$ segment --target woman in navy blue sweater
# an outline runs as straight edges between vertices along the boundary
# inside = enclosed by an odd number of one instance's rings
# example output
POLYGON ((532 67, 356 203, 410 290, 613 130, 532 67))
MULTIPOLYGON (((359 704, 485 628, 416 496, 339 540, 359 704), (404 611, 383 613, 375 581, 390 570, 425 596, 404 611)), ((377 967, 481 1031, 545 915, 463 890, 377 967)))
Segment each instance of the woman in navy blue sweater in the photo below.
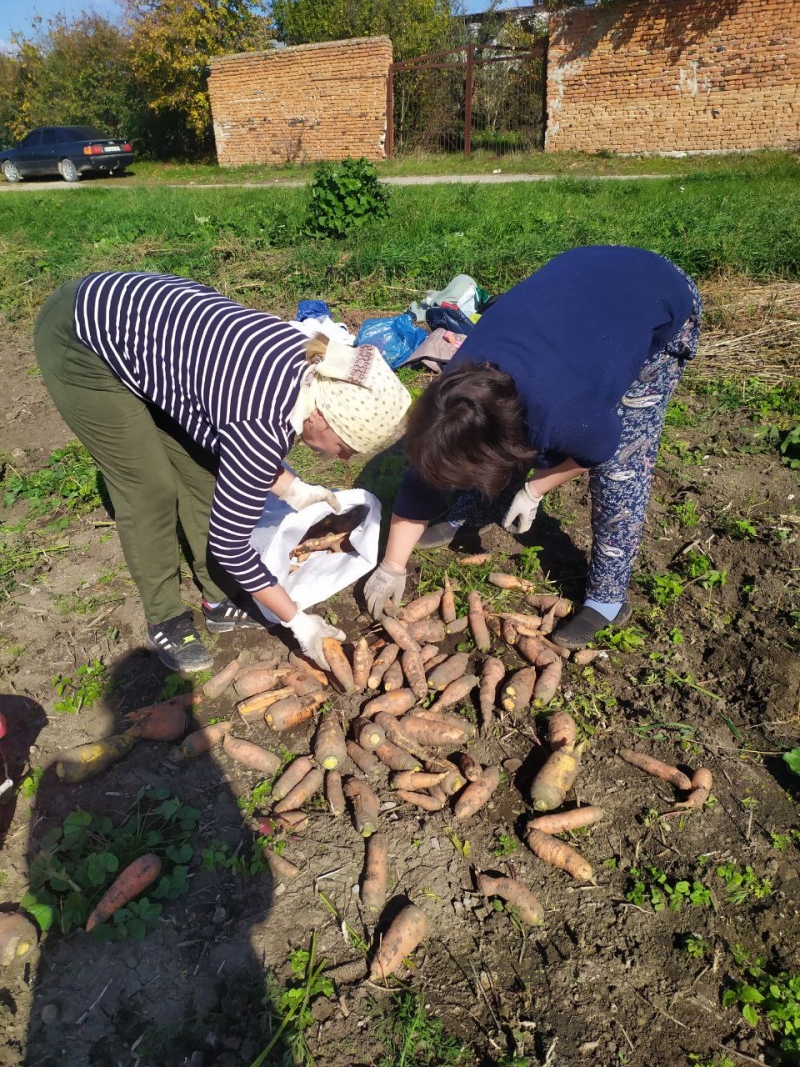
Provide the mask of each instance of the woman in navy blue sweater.
POLYGON ((622 624, 631 616, 626 594, 639 546, 666 406, 688 361, 696 355, 701 303, 695 284, 669 260, 643 249, 614 246, 589 246, 562 253, 501 297, 481 318, 441 377, 429 386, 410 415, 405 447, 412 464, 396 500, 385 558, 365 587, 369 610, 379 614, 389 599, 398 599, 404 590, 407 560, 418 542, 430 547, 450 543, 460 524, 455 516, 426 530, 430 519, 444 511, 448 493, 458 489, 496 499, 507 486, 519 485, 502 525, 516 534, 531 528, 540 502, 548 491, 588 472, 592 501, 592 551, 583 608, 557 631, 554 640, 569 648, 581 647, 609 623, 622 624))

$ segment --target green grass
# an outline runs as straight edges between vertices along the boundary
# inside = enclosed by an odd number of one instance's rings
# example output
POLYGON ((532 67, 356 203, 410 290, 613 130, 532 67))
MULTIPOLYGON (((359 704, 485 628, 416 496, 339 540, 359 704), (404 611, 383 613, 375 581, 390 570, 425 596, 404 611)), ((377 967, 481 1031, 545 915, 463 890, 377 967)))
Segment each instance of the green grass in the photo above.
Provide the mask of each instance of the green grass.
POLYGON ((668 256, 699 278, 724 269, 761 277, 795 277, 800 269, 800 190, 793 156, 776 154, 757 165, 747 157, 734 170, 707 170, 685 177, 636 183, 565 180, 539 184, 430 186, 393 188, 390 215, 343 240, 311 240, 300 237, 308 196, 304 188, 191 189, 100 184, 81 190, 7 192, 0 217, 0 248, 7 270, 0 300, 0 316, 28 327, 46 295, 64 280, 100 269, 129 268, 176 273, 209 283, 242 302, 284 314, 293 312, 298 298, 323 297, 338 311, 354 308, 402 310, 425 289, 444 285, 455 273, 469 272, 491 293, 503 291, 557 253, 575 245, 597 242, 640 244, 668 256))

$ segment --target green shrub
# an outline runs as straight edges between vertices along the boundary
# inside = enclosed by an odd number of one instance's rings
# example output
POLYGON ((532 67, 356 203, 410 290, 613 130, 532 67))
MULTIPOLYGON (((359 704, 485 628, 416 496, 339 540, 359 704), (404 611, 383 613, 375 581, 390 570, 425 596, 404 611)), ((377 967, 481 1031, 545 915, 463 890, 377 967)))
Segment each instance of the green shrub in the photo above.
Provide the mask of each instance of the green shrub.
POLYGON ((311 187, 311 198, 303 229, 305 235, 317 238, 339 238, 369 221, 385 217, 389 211, 389 189, 378 180, 376 168, 364 158, 356 160, 349 158, 340 163, 323 162, 316 168, 311 187))

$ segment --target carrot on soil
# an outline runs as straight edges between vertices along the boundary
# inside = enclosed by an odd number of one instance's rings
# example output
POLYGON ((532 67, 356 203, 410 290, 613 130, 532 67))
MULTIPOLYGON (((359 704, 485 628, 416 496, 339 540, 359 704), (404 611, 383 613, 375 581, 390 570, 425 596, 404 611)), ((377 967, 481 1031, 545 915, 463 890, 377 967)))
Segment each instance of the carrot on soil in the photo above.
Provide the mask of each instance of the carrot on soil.
POLYGON ((396 716, 402 715, 417 703, 417 697, 409 688, 398 688, 390 691, 369 701, 362 709, 362 716, 371 717, 383 711, 396 716))
POLYGON ((202 685, 202 694, 208 699, 214 699, 222 694, 233 681, 242 665, 241 654, 232 660, 220 671, 202 685))
POLYGON ((335 712, 331 711, 321 716, 318 723, 313 746, 313 752, 317 763, 327 770, 335 770, 343 763, 346 757, 346 749, 344 733, 335 712))
POLYGON ((223 750, 233 759, 243 765, 258 771, 265 776, 273 776, 281 766, 281 758, 259 745, 226 733, 223 742, 223 750))
POLYGON ((563 748, 574 748, 577 738, 577 728, 574 720, 568 712, 561 710, 553 713, 548 717, 547 726, 548 742, 552 750, 563 748))
POLYGON ((141 739, 167 741, 179 740, 186 731, 187 721, 184 702, 171 700, 142 709, 127 714, 124 719, 133 724, 124 732, 141 739))
POLYGON ((480 679, 480 694, 479 699, 481 731, 487 732, 492 722, 497 698, 497 690, 505 675, 505 666, 502 661, 495 657, 488 657, 484 662, 480 679))
POLYGON ((422 769, 422 762, 410 753, 388 740, 374 750, 375 756, 386 766, 391 770, 399 771, 404 770, 417 771, 422 769))
POLYGON ((709 797, 713 784, 713 778, 709 769, 700 767, 695 771, 691 780, 691 792, 686 800, 675 805, 675 809, 664 814, 669 815, 677 814, 687 810, 700 811, 709 797))
POLYGON ((89 915, 85 928, 88 933, 98 925, 106 921, 117 911, 135 898, 157 879, 161 871, 161 859, 154 854, 148 853, 139 857, 123 869, 89 915))
POLYGON ((0 967, 6 967, 14 963, 22 963, 38 945, 38 931, 32 922, 19 913, 10 913, 0 913, 0 967))
POLYGON ((488 575, 488 582, 493 585, 499 588, 509 590, 529 590, 533 587, 528 580, 519 578, 514 575, 501 572, 493 572, 488 575))
POLYGON ((532 782, 530 795, 533 806, 537 811, 550 811, 560 806, 573 784, 579 772, 582 746, 574 750, 566 747, 558 749, 551 754, 532 782))
POLYGON ((448 685, 441 693, 431 710, 441 710, 461 703, 480 682, 475 675, 465 675, 448 685))
POLYGON ((193 732, 185 738, 177 751, 178 756, 182 758, 193 758, 209 752, 216 744, 220 742, 231 728, 231 723, 227 721, 222 721, 204 727, 193 732))
POLYGON ((332 674, 341 687, 344 693, 349 694, 355 693, 356 689, 352 668, 342 647, 342 643, 335 638, 328 637, 322 639, 322 652, 332 674))
POLYGON ((552 610, 556 618, 560 618, 564 617, 570 613, 572 609, 572 603, 567 599, 557 595, 549 594, 531 594, 526 597, 527 602, 538 611, 547 612, 552 610))
POLYGON ((472 816, 487 803, 498 786, 500 781, 500 767, 487 767, 479 779, 470 783, 459 796, 455 806, 454 812, 456 818, 467 818, 472 816))
POLYGON ((367 684, 368 688, 373 689, 378 689, 386 671, 396 660, 400 651, 399 647, 395 644, 388 644, 383 647, 376 657, 370 669, 367 684))
POLYGON ((605 811, 600 806, 586 806, 555 814, 541 816, 529 821, 527 826, 528 830, 535 829, 550 835, 566 832, 593 825, 605 817, 605 811))
POLYGON ((480 596, 478 592, 474 590, 469 594, 468 603, 468 614, 469 624, 477 648, 482 652, 488 652, 491 644, 491 640, 480 596))
POLYGON ((343 780, 343 788, 344 794, 351 804, 355 829, 366 838, 378 830, 378 820, 379 804, 377 796, 368 784, 363 780, 353 776, 349 776, 343 780))
POLYGON ((444 579, 444 588, 440 604, 440 613, 445 624, 453 623, 456 619, 456 612, 454 595, 451 582, 449 576, 445 572, 444 579))
POLYGON ((103 771, 125 756, 139 740, 136 736, 125 733, 118 735, 113 735, 95 742, 90 742, 63 752, 58 756, 55 766, 57 776, 63 781, 71 784, 83 781, 103 771))
POLYGON ((405 681, 400 660, 395 660, 387 669, 383 676, 383 684, 385 692, 389 692, 399 689, 404 688, 405 681))
POLYGON ((324 778, 323 772, 320 768, 312 767, 297 784, 293 786, 287 794, 274 805, 273 810, 276 814, 297 810, 313 796, 322 789, 324 778))
POLYGON ((397 619, 406 624, 415 622, 425 619, 439 608, 442 599, 443 591, 437 590, 424 595, 411 602, 398 611, 397 619))
POLYGON ((409 687, 417 699, 422 700, 428 695, 428 684, 425 673, 425 669, 421 654, 408 649, 401 654, 401 666, 409 687))
POLYGON ((451 683, 464 675, 469 661, 469 655, 465 652, 457 652, 446 659, 439 665, 429 672, 427 678, 427 686, 435 690, 443 690, 451 683))
POLYGON ((445 776, 445 771, 437 772, 421 771, 417 772, 409 771, 398 771, 391 774, 390 784, 393 789, 410 790, 416 792, 431 788, 441 783, 445 776))
POLYGON ((544 911, 542 905, 530 890, 516 879, 505 877, 495 877, 482 872, 476 877, 477 890, 486 897, 498 896, 512 907, 516 915, 524 921, 532 925, 540 925, 544 920, 544 911))
POLYGON ((325 796, 329 809, 333 815, 337 817, 342 815, 345 809, 344 795, 341 774, 335 770, 330 770, 325 773, 324 788, 325 796))
POLYGON ((363 907, 369 911, 374 912, 380 911, 384 907, 388 881, 388 839, 384 833, 374 833, 366 840, 365 861, 360 890, 360 897, 363 907))
POLYGON ((245 721, 263 718, 263 712, 272 705, 288 697, 292 697, 296 695, 291 685, 259 693, 237 703, 237 710, 245 721))
POLYGON ((439 747, 445 745, 459 745, 464 743, 469 737, 466 720, 464 726, 457 722, 440 719, 432 719, 410 714, 399 720, 399 725, 404 735, 411 739, 414 744, 429 747, 439 747))
POLYGON ((330 684, 328 676, 312 661, 299 652, 289 652, 288 661, 291 666, 302 670, 316 679, 323 688, 330 684))
POLYGON ((677 789, 686 791, 692 789, 692 783, 688 776, 675 767, 650 756, 627 749, 620 749, 619 756, 626 762, 656 777, 669 782, 677 789))
POLYGON ((540 631, 541 635, 549 635, 554 630, 556 618, 554 608, 550 608, 542 617, 540 631))
POLYGON ((233 687, 237 696, 244 699, 256 696, 276 687, 285 675, 296 668, 290 668, 287 663, 287 669, 279 671, 274 667, 268 668, 259 668, 255 667, 246 669, 238 673, 233 683, 233 687))
POLYGON ((364 749, 354 741, 347 739, 346 746, 347 752, 350 759, 361 772, 369 776, 373 775, 380 769, 380 761, 373 753, 364 749))
POLYGON ((592 867, 580 854, 562 841, 536 829, 529 829, 525 840, 529 848, 542 860, 552 866, 565 871, 578 881, 594 883, 594 876, 592 867))
POLYGON ((483 775, 483 768, 472 756, 464 752, 460 752, 454 758, 456 764, 459 770, 467 781, 476 781, 483 775))
POLYGON ((446 637, 446 628, 444 622, 439 619, 431 617, 408 624, 408 631, 412 638, 420 644, 432 643, 437 644, 441 643, 446 637))
POLYGON ((377 950, 371 963, 369 974, 370 979, 387 978, 399 968, 404 960, 421 942, 425 934, 426 926, 426 915, 415 905, 409 902, 398 913, 382 936, 377 950))
POLYGON ((379 620, 383 628, 394 643, 398 645, 401 650, 406 651, 410 649, 417 652, 421 651, 421 646, 411 635, 406 625, 398 619, 384 616, 379 620))
POLYGON ((421 747, 425 743, 418 740, 413 730, 406 730, 403 724, 409 719, 408 715, 398 719, 385 713, 379 713, 375 718, 375 722, 381 726, 390 742, 409 752, 411 755, 423 760, 428 758, 429 752, 421 747))
POLYGON ((277 854, 271 849, 265 848, 263 854, 269 865, 272 874, 276 881, 280 881, 295 878, 300 872, 300 868, 284 857, 277 854))
POLYGON ((572 662, 579 666, 587 666, 600 656, 600 650, 585 648, 574 652, 572 656, 572 662))
POLYGON ((289 730, 313 717, 314 712, 326 699, 323 694, 309 696, 302 702, 295 696, 287 697, 268 708, 264 717, 266 723, 275 731, 289 730))
POLYGON ((473 555, 461 558, 458 562, 460 565, 473 566, 481 565, 487 562, 491 555, 492 554, 487 552, 473 555))
POLYGON ((506 711, 518 713, 522 712, 530 703, 536 681, 536 667, 529 666, 516 671, 505 685, 502 692, 502 706, 506 711))
POLYGON ((434 812, 442 810, 444 806, 444 801, 427 793, 400 789, 396 791, 396 796, 403 801, 421 808, 426 811, 430 812, 434 812))
POLYGON ((452 622, 447 624, 445 629, 447 635, 452 635, 464 632, 467 628, 469 624, 469 617, 467 615, 456 619, 452 622))
POLYGON ((353 645, 353 679, 357 692, 362 692, 366 687, 373 659, 373 652, 365 638, 361 638, 353 645))
POLYGON ((431 643, 423 645, 420 655, 427 672, 436 665, 433 661, 442 662, 446 657, 446 653, 440 655, 438 646, 431 643))
POLYGON ((289 766, 273 785, 271 794, 274 801, 280 801, 315 767, 309 756, 302 755, 295 758, 289 766))
POLYGON ((352 727, 355 739, 359 746, 369 751, 373 750, 385 740, 385 732, 381 726, 366 717, 358 717, 352 721, 352 727))

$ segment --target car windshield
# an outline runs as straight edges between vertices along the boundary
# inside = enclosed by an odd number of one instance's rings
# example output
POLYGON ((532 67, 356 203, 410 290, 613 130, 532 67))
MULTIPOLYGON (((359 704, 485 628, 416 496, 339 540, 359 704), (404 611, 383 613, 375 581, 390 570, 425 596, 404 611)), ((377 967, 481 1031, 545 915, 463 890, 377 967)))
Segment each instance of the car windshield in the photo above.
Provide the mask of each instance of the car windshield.
POLYGON ((87 140, 108 139, 108 135, 94 127, 88 126, 79 126, 74 127, 64 127, 60 132, 60 140, 65 141, 73 140, 78 141, 87 140))

